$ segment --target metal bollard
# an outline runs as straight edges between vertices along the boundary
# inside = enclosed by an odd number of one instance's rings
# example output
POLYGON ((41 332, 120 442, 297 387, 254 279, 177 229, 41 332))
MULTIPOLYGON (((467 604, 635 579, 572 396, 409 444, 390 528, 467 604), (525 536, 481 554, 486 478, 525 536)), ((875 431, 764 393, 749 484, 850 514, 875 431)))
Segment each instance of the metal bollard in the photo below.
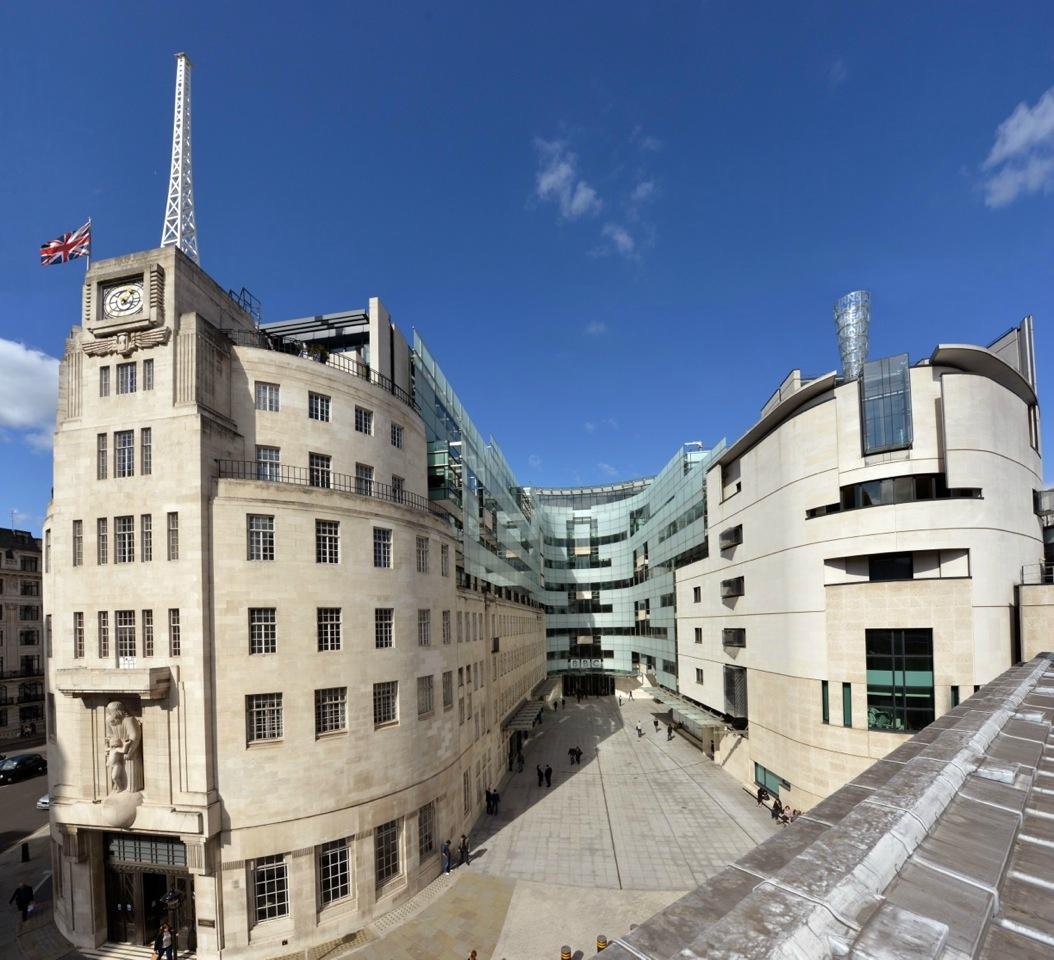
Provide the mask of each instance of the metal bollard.
POLYGON ((25 863, 30 861, 30 856, 29 845, 26 841, 21 844, 21 862, 25 863))
POLYGON ((570 946, 564 945, 561 949, 561 960, 571 960, 572 954, 570 946))
POLYGON ((605 935, 599 933, 596 940, 596 949, 598 953, 604 950, 608 945, 608 941, 605 935))

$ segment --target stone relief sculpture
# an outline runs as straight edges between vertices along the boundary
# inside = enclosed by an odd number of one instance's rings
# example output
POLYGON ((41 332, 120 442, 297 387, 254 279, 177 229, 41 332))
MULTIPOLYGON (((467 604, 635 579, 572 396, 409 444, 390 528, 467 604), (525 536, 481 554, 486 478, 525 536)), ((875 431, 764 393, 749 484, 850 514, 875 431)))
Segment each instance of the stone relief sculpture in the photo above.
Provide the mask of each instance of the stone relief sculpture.
POLYGON ((112 701, 106 705, 106 730, 107 766, 109 770, 112 792, 142 792, 144 788, 142 756, 142 729, 139 720, 130 714, 121 701, 112 701))

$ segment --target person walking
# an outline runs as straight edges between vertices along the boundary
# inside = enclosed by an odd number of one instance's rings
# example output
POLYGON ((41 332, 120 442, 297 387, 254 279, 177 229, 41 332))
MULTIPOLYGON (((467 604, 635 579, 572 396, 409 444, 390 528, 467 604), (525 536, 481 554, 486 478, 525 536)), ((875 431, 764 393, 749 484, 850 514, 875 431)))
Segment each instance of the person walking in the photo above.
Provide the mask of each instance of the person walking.
POLYGON ((167 922, 162 922, 154 941, 153 948, 155 955, 161 960, 174 960, 174 946, 171 928, 167 922))
POLYGON ((29 912, 34 901, 34 894, 33 889, 28 883, 24 882, 16 888, 9 899, 9 904, 14 902, 15 906, 21 913, 21 918, 24 922, 28 917, 29 912))
POLYGON ((441 844, 441 854, 442 872, 445 874, 449 874, 451 870, 451 855, 450 840, 448 839, 441 844))
POLYGON ((538 788, 542 786, 544 777, 544 773, 543 769, 541 765, 537 765, 538 788))
POLYGON ((458 849, 459 861, 459 865, 468 865, 470 862, 469 843, 466 835, 462 834, 461 837, 458 849))
POLYGON ((517 756, 517 772, 523 772, 524 766, 524 757, 521 751, 517 756))
POLYGON ((497 790, 492 791, 492 814, 497 815, 499 811, 500 796, 497 790))
POLYGON ((575 748, 573 746, 568 748, 569 763, 573 765, 575 761, 574 756, 574 752, 575 748))
POLYGON ((489 788, 485 788, 485 812, 489 815, 493 813, 492 804, 492 794, 489 788))
POLYGON ((575 747, 575 760, 576 764, 580 765, 581 761, 582 751, 580 747, 575 747))
POLYGON ((671 725, 667 724, 667 741, 668 741, 673 739, 673 729, 671 725))
POLYGON ((552 771, 551 765, 547 764, 544 771, 544 776, 546 788, 551 787, 552 771))
POLYGON ((643 731, 640 721, 636 725, 636 730, 638 738, 643 736, 643 731))
POLYGON ((658 719, 653 717, 653 721, 655 732, 659 732, 660 727, 660 723, 658 719))
POLYGON ((623 699, 621 695, 618 698, 618 706, 621 707, 623 702, 623 699))
POLYGON ((566 699, 562 697, 561 697, 560 701, 562 709, 566 709, 566 699))

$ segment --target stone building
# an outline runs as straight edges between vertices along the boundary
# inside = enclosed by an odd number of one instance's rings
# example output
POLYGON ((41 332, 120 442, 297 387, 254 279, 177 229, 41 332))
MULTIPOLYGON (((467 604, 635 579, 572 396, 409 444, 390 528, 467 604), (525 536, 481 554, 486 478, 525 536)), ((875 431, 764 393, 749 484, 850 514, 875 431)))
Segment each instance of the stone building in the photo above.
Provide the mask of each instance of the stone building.
MULTIPOLYGON (((915 365, 904 355, 865 362, 859 380, 831 373, 809 380, 793 370, 748 431, 713 460, 706 477, 710 556, 678 571, 679 692, 749 732, 744 743, 729 735, 711 745, 744 782, 762 785, 790 806, 805 809, 827 796, 1022 658, 1020 587, 1045 556, 1036 492, 1043 485, 1031 317, 987 347, 944 343, 915 365)), ((1023 618, 1039 616, 1039 597, 1023 618)))
POLYGON ((110 941, 145 943, 164 916, 175 920, 180 944, 203 957, 268 957, 338 941, 414 894, 439 874, 439 844, 468 830, 481 811, 484 790, 504 773, 520 738, 509 722, 546 673, 543 614, 529 593, 466 564, 457 516, 428 497, 428 439, 411 380, 413 356, 377 299, 361 312, 346 350, 271 337, 237 302, 174 246, 94 262, 85 280, 82 319, 69 336, 61 368, 52 498, 44 530, 51 804, 56 924, 78 948, 110 941))
POLYGON ((41 610, 40 540, 26 531, 0 527, 0 687, 0 753, 5 751, 3 744, 33 732, 43 732, 44 718, 43 620, 41 610))

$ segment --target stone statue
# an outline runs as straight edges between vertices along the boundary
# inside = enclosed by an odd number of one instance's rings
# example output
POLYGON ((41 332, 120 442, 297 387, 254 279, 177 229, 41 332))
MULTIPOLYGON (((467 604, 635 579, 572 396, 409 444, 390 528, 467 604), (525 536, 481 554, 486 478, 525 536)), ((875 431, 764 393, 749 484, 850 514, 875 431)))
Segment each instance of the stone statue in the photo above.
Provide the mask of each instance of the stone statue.
POLYGON ((142 758, 142 729, 138 719, 130 715, 121 701, 112 701, 106 705, 106 729, 107 765, 109 769, 111 786, 114 793, 126 792, 142 792, 144 788, 142 758))

